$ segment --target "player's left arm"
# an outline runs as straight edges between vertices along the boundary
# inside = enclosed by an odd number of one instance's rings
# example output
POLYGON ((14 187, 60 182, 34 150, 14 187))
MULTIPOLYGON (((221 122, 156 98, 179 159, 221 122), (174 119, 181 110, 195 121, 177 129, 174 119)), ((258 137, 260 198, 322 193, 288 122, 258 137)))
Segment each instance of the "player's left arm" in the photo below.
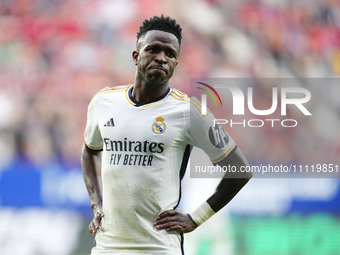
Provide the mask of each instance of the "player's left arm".
POLYGON ((233 198, 246 184, 252 177, 252 173, 250 172, 242 171, 242 169, 245 169, 249 164, 247 160, 239 148, 237 148, 234 153, 226 157, 222 160, 213 165, 220 165, 221 167, 225 166, 227 167, 234 166, 237 172, 226 172, 224 176, 217 187, 215 193, 209 198, 208 198, 207 202, 213 211, 217 212, 233 199, 233 198))
MULTIPOLYGON (((190 232, 197 228, 201 224, 213 215, 230 202, 233 198, 252 177, 252 172, 240 172, 230 173, 227 172, 218 185, 215 192, 198 208, 190 215, 184 213, 179 209, 165 211, 159 215, 153 225, 159 230, 164 229, 168 231, 177 231, 181 233, 185 233, 190 232)), ((250 165, 247 160, 239 148, 237 148, 234 152, 215 164, 214 165, 218 164, 222 167, 235 166, 238 171, 250 165)))

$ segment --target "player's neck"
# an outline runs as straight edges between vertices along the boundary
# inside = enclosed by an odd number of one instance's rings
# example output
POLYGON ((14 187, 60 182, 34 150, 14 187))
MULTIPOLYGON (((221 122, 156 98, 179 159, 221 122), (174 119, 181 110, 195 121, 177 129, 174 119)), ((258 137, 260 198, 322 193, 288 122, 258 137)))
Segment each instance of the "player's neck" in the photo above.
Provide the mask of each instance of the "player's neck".
POLYGON ((137 82, 135 81, 132 92, 132 97, 137 101, 141 103, 147 102, 162 96, 167 90, 168 88, 168 82, 161 84, 156 85, 154 84, 147 84, 144 82, 137 82))

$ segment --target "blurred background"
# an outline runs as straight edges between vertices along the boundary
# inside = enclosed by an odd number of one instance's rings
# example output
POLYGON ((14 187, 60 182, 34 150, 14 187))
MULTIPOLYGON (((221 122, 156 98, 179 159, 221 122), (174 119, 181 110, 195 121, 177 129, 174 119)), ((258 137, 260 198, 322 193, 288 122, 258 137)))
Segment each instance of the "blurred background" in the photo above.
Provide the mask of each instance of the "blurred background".
MULTIPOLYGON (((189 1, 127 0, 123 1, 107 0, 0 0, 0 255, 89 255, 94 239, 88 232, 88 224, 93 218, 80 167, 80 156, 86 119, 87 106, 93 95, 100 89, 134 82, 135 69, 131 55, 136 43, 136 34, 145 19, 162 14, 175 18, 184 30, 179 64, 169 85, 190 95, 190 78, 323 78, 324 83, 312 88, 321 97, 326 89, 333 98, 327 98, 326 108, 318 108, 321 113, 326 112, 330 128, 326 135, 318 137, 307 128, 293 135, 297 152, 305 149, 299 145, 299 139, 322 141, 320 151, 336 159, 340 153, 339 119, 340 115, 340 86, 326 87, 327 78, 340 78, 340 0, 267 0, 257 1, 193 0, 189 1)), ((194 232, 186 236, 186 255, 212 255, 267 255, 340 254, 340 198, 339 179, 306 179, 252 179, 244 190, 225 208, 194 232)), ((273 133, 267 132, 256 134, 263 143, 262 149, 254 150, 242 132, 230 132, 252 163, 265 161, 260 151, 267 151, 273 157, 290 159, 292 155, 279 146, 287 140, 286 134, 273 133)), ((211 179, 203 180, 193 179, 187 174, 184 180, 182 208, 189 212, 207 198, 219 181, 211 179)))

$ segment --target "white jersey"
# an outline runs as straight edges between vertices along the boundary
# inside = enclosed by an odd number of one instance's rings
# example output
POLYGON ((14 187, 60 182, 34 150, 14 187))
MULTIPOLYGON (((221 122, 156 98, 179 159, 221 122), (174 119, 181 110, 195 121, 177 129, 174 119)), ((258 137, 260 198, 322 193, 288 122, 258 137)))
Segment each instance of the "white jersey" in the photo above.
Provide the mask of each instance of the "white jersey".
POLYGON ((96 235, 96 243, 91 254, 117 254, 132 255, 137 254, 178 255, 183 253, 183 236, 175 231, 158 230, 152 225, 158 215, 164 211, 176 208, 179 203, 180 195, 180 182, 187 164, 190 144, 203 149, 213 162, 217 162, 236 149, 234 141, 226 134, 225 144, 216 146, 209 137, 214 118, 212 114, 203 117, 200 112, 200 102, 196 99, 189 100, 188 96, 175 89, 168 89, 166 93, 160 97, 147 103, 139 103, 132 98, 131 93, 133 85, 102 89, 94 96, 88 108, 88 116, 85 134, 85 142, 88 148, 95 150, 102 150, 103 209, 105 215, 102 219, 100 228, 96 235), (190 121, 192 126, 190 135, 190 121))

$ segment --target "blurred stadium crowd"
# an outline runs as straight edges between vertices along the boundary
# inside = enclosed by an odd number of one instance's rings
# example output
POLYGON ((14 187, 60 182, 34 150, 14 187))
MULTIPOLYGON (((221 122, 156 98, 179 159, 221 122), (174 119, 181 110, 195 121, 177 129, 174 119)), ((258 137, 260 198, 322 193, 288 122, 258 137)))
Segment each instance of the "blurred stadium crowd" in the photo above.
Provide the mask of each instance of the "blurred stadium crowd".
MULTIPOLYGON (((24 169, 45 169, 54 161, 68 169, 78 166, 85 125, 87 106, 95 92, 104 87, 133 83, 134 67, 131 56, 135 46, 136 34, 143 20, 157 14, 170 15, 180 23, 183 29, 183 39, 179 64, 170 85, 190 95, 190 78, 245 77, 253 78, 312 77, 327 78, 340 76, 340 0, 260 1, 226 1, 222 0, 178 1, 132 0, 119 1, 105 0, 0 0, 0 170, 14 164, 24 169)), ((339 118, 340 106, 338 100, 334 100, 330 118, 339 118)), ((330 149, 340 151, 340 137, 331 138, 330 149)), ((279 147, 275 148, 268 146, 269 150, 284 155, 279 147)), ((269 139, 285 139, 275 134, 269 139)), ((314 136, 306 129, 307 135, 314 136)), ((243 137, 235 137, 236 142, 243 137)), ((254 157, 262 156, 258 152, 254 157)), ((339 89, 333 92, 340 94, 339 89)))

